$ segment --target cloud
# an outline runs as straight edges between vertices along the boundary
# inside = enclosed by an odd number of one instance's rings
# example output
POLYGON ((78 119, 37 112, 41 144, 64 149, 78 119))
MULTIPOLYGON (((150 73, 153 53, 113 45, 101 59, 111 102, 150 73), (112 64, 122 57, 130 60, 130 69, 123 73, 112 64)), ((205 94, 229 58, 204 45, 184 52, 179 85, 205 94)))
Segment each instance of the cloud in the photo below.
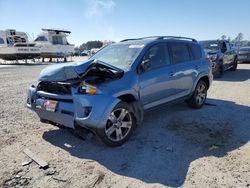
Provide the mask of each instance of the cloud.
POLYGON ((115 2, 112 0, 85 0, 85 2, 87 6, 85 15, 86 17, 91 19, 92 18, 102 18, 104 15, 105 14, 112 11, 115 6, 115 2))

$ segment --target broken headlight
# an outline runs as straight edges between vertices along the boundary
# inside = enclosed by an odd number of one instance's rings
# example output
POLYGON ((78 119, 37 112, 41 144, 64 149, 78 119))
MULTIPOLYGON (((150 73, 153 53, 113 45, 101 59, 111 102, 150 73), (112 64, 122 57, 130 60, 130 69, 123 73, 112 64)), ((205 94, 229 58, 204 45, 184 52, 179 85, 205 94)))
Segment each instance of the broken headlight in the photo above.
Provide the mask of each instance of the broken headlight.
POLYGON ((97 88, 94 86, 84 83, 82 84, 81 85, 79 89, 79 93, 93 95, 97 92, 97 88))

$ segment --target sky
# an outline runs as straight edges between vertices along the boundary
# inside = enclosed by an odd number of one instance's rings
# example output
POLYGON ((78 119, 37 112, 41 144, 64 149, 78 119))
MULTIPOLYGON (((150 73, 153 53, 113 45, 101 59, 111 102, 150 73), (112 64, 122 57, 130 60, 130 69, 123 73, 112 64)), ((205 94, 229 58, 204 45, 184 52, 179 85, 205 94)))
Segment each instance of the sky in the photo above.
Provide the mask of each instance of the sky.
POLYGON ((78 46, 87 41, 92 40, 111 40, 118 41, 127 38, 132 38, 148 36, 169 35, 192 37, 198 40, 215 39, 219 38, 224 35, 235 38, 238 33, 242 31, 244 39, 250 40, 250 0, 153 0, 0 0, 0 30, 13 29, 26 32, 30 35, 31 39, 41 32, 41 28, 57 28, 69 30, 72 32, 68 38, 69 42, 78 46))

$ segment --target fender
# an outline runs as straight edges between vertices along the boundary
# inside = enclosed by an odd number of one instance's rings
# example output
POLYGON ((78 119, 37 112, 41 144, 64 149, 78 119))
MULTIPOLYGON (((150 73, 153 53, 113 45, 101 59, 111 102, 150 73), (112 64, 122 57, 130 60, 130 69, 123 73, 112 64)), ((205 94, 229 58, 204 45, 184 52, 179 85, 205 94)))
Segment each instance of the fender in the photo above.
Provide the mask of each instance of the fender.
POLYGON ((205 76, 209 79, 209 85, 211 85, 211 83, 210 78, 209 78, 207 73, 203 72, 201 73, 200 73, 195 81, 191 90, 190 95, 192 95, 196 87, 196 86, 201 78, 205 76))
POLYGON ((131 110, 134 114, 136 119, 136 123, 137 125, 141 125, 143 121, 144 113, 143 105, 141 101, 137 100, 138 101, 134 101, 128 104, 132 105, 131 106, 131 110))

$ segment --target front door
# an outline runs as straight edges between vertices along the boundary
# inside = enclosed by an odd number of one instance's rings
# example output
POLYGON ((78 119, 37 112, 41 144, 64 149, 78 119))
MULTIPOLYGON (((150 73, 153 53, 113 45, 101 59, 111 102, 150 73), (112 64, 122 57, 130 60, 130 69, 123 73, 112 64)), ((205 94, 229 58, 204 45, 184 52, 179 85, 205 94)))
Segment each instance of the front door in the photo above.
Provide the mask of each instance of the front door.
POLYGON ((231 66, 233 61, 234 61, 233 58, 234 57, 233 54, 233 50, 231 48, 230 44, 228 42, 224 41, 223 40, 222 47, 222 48, 224 52, 223 62, 224 64, 224 68, 227 69, 231 66))
POLYGON ((166 43, 161 43, 155 45, 148 49, 144 56, 142 60, 142 63, 147 61, 149 65, 148 69, 139 74, 138 79, 138 84, 140 92, 140 97, 143 104, 146 109, 160 104, 163 100, 167 98, 172 94, 174 89, 171 85, 171 77, 174 72, 174 67, 170 64, 170 60, 168 50, 166 43))

